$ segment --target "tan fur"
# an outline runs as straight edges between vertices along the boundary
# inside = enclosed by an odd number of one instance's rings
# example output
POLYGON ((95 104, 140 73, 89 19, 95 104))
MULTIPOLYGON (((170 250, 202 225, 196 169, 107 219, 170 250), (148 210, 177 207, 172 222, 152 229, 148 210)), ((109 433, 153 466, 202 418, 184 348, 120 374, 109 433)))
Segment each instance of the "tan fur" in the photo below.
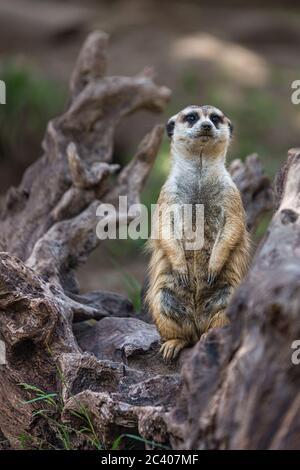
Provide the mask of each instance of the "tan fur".
MULTIPOLYGON (((171 145, 172 170, 161 191, 152 227, 157 234, 157 239, 150 239, 148 247, 152 253, 149 268, 149 287, 146 299, 156 325, 164 342, 161 351, 166 360, 174 359, 182 348, 197 341, 203 333, 212 328, 227 325, 226 309, 230 296, 245 274, 249 256, 249 240, 246 228, 244 211, 240 195, 225 167, 225 156, 230 139, 229 120, 216 107, 188 107, 173 118, 174 126, 171 145), (170 215, 172 204, 197 204, 204 204, 204 246, 198 250, 186 250, 184 239, 164 238, 167 227, 166 221, 170 215), (202 123, 208 121, 215 111, 222 117, 222 122, 213 129, 208 139, 202 132, 202 123), (190 125, 185 122, 185 116, 192 111, 198 113, 199 119, 196 124, 190 125), (209 285, 209 279, 215 279, 214 285, 209 285), (160 211, 163 217, 157 217, 160 211)), ((175 232, 178 224, 173 213, 172 219, 175 232)))

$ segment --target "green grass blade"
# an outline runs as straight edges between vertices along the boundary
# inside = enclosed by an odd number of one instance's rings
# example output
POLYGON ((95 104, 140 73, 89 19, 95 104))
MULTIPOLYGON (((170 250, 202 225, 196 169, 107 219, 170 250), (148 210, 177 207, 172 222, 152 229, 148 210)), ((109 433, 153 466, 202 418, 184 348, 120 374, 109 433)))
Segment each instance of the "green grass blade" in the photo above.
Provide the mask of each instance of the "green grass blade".
POLYGON ((57 396, 57 394, 55 393, 51 393, 46 395, 36 397, 36 398, 29 400, 21 402, 24 404, 28 404, 40 401, 49 399, 51 397, 57 396))

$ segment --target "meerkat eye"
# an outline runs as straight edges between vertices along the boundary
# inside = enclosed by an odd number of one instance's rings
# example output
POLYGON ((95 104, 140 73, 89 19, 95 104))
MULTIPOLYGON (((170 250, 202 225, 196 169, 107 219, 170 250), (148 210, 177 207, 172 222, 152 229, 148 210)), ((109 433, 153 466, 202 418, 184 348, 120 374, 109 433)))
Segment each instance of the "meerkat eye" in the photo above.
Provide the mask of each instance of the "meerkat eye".
POLYGON ((195 113, 191 113, 185 116, 185 121, 189 123, 190 124, 194 124, 199 118, 197 114, 195 113))
POLYGON ((210 116, 210 120, 216 125, 218 125, 222 120, 222 119, 219 115, 215 114, 213 114, 210 116))

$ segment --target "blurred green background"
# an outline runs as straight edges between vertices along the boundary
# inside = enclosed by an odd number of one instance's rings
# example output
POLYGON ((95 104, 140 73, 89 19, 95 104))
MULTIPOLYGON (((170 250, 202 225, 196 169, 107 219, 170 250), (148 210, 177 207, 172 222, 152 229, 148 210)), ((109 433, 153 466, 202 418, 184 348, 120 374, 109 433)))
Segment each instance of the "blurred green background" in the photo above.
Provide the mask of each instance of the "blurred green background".
MULTIPOLYGON (((300 107, 291 103, 291 83, 300 78, 299 46, 300 42, 300 7, 297 2, 261 1, 245 6, 245 2, 237 0, 231 3, 215 1, 212 7, 201 1, 115 0, 58 1, 44 0, 0 0, 0 78, 7 83, 7 105, 0 105, 0 194, 4 194, 10 185, 18 185, 26 167, 41 154, 41 142, 47 121, 63 110, 67 95, 67 83, 79 49, 87 33, 97 27, 110 33, 109 66, 108 74, 134 75, 146 66, 154 66, 156 73, 156 81, 171 88, 173 93, 171 102, 164 115, 151 115, 143 112, 129 118, 121 124, 116 136, 115 159, 123 164, 130 159, 143 135, 157 122, 164 122, 180 109, 190 104, 212 104, 222 109, 234 122, 234 136, 228 159, 243 158, 256 151, 261 157, 267 174, 272 178, 286 156, 287 149, 299 145, 300 107)), ((138 293, 144 274, 146 262, 142 249, 143 242, 105 242, 78 273, 84 290, 101 288, 126 292, 138 306, 138 293)), ((169 169, 168 142, 165 138, 156 162, 143 194, 143 201, 149 205, 155 202, 169 169)), ((263 232, 266 222, 262 222, 258 236, 263 232)))

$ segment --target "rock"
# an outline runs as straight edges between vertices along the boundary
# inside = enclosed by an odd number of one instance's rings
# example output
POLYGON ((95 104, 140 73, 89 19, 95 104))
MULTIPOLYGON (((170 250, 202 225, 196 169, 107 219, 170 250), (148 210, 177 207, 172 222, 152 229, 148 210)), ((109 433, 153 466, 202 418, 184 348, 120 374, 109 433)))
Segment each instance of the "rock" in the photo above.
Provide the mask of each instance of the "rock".
POLYGON ((157 374, 172 374, 179 371, 179 365, 175 363, 167 365, 163 361, 159 353, 160 342, 160 338, 155 326, 135 318, 106 318, 92 325, 86 322, 74 325, 73 327, 77 341, 82 350, 92 353, 99 359, 120 362, 127 365, 132 368, 157 374))
POLYGON ((78 343, 83 350, 91 352, 100 359, 107 359, 115 361, 123 360, 127 362, 128 358, 142 354, 157 351, 160 342, 160 338, 155 326, 146 323, 138 319, 132 318, 105 318, 92 326, 86 325, 84 331, 79 332, 76 336, 78 343))

